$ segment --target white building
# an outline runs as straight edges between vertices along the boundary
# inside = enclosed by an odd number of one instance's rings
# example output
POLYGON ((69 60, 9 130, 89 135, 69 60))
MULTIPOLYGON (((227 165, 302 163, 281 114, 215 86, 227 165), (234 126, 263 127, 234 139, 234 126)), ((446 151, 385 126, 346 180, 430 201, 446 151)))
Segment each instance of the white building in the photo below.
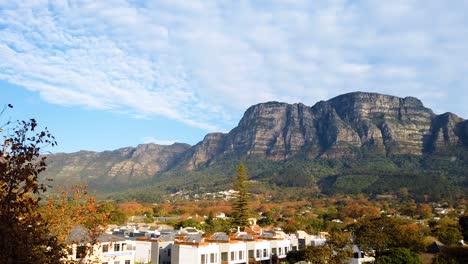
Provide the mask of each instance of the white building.
POLYGON ((266 240, 255 240, 251 241, 247 241, 247 248, 249 261, 254 261, 258 263, 267 263, 269 264, 270 262, 271 253, 270 242, 266 240))
POLYGON ((172 246, 174 242, 174 235, 163 235, 156 238, 139 238, 136 240, 136 244, 135 261, 139 263, 150 263, 171 264, 172 246))
POLYGON ((135 242, 133 241, 104 233, 98 237, 95 245, 91 245, 91 240, 86 230, 82 227, 77 227, 72 230, 68 239, 69 241, 69 250, 67 258, 69 260, 87 262, 87 261, 96 262, 104 264, 134 264, 135 252, 135 242))
POLYGON ((220 264, 219 246, 217 243, 213 243, 205 242, 201 235, 202 234, 190 235, 180 235, 174 242, 172 248, 171 263, 175 264, 178 263, 208 264, 220 264))
POLYGON ((215 243, 219 244, 220 255, 220 259, 221 263, 226 264, 234 264, 247 263, 248 259, 247 260, 246 247, 246 243, 242 241, 236 240, 231 239, 227 234, 220 232, 214 234, 209 238, 205 240, 206 242, 215 243))

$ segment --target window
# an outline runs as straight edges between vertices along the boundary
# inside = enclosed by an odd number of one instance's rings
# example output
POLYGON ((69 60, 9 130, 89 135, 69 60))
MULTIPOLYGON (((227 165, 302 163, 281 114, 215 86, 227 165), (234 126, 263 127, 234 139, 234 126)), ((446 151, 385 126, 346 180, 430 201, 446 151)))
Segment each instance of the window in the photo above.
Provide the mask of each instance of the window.
POLYGON ((86 246, 77 246, 76 251, 76 259, 78 259, 82 258, 86 256, 86 246))
POLYGON ((256 252, 256 258, 260 258, 261 257, 260 252, 261 254, 260 249, 257 249, 256 252))
POLYGON ((221 255, 221 261, 228 261, 228 252, 222 252, 221 255))
POLYGON ((275 254, 276 256, 277 252, 277 248, 272 248, 272 254, 275 254))
POLYGON ((201 257, 201 264, 205 264, 206 262, 206 258, 205 254, 202 254, 201 257))
POLYGON ((293 251, 297 251, 297 249, 298 251, 297 246, 293 246, 292 249, 293 251))
POLYGON ((68 247, 67 249, 68 253, 68 255, 73 255, 73 248, 72 247, 68 247))
POLYGON ((120 264, 120 261, 114 261, 114 264, 120 264))
POLYGON ((108 264, 108 262, 102 262, 102 264, 108 264))
POLYGON ((131 262, 131 260, 125 260, 125 264, 130 264, 131 262))
POLYGON ((105 244, 104 246, 103 244, 102 251, 103 252, 108 252, 109 248, 109 245, 105 244))
POLYGON ((287 254, 288 250, 288 248, 286 247, 284 247, 284 254, 287 254))
POLYGON ((282 255, 282 248, 281 247, 277 248, 279 249, 279 255, 282 255))
POLYGON ((254 250, 249 250, 248 253, 249 258, 254 258, 254 250))
POLYGON ((238 256, 239 256, 239 260, 242 260, 244 258, 243 253, 243 251, 239 251, 238 256))
POLYGON ((232 261, 235 260, 235 252, 231 252, 231 259, 232 261))
POLYGON ((171 249, 169 247, 168 252, 168 257, 172 256, 171 255, 171 249))
POLYGON ((210 255, 210 263, 215 263, 215 255, 216 254, 212 253, 210 255))
POLYGON ((126 243, 122 243, 121 248, 122 251, 126 251, 127 249, 127 244, 126 243))
POLYGON ((263 252, 263 257, 267 257, 267 249, 264 249, 263 252))
POLYGON ((114 251, 118 252, 119 250, 120 252, 120 244, 116 243, 114 245, 114 251))

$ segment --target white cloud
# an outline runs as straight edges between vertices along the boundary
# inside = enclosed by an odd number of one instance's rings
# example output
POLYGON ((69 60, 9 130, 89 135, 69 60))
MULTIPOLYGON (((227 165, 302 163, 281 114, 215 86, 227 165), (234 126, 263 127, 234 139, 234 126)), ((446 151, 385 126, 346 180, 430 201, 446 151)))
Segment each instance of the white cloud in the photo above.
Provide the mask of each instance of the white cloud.
POLYGON ((152 143, 160 145, 171 145, 177 142, 180 142, 177 140, 163 140, 152 137, 144 137, 142 140, 144 144, 152 143))
POLYGON ((468 116, 468 107, 461 98, 468 98, 466 70, 468 57, 468 20, 463 12, 468 8, 463 1, 452 1, 450 5, 434 1, 394 1, 376 4, 372 1, 347 1, 341 0, 321 2, 297 1, 293 3, 275 2, 265 7, 245 1, 212 2, 200 1, 114 1, 59 2, 35 1, 4 4, 0 10, 0 78, 40 93, 43 99, 55 104, 72 105, 129 113, 137 117, 163 116, 210 131, 231 129, 245 109, 252 104, 269 100, 301 101, 309 105, 344 92, 366 90, 408 96, 424 97, 426 104, 468 116))

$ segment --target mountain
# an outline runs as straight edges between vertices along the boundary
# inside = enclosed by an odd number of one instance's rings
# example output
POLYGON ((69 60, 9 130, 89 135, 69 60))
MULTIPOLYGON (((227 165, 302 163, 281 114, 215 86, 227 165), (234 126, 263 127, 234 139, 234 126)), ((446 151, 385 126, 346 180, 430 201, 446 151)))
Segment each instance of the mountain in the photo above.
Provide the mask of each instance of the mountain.
POLYGON ((311 107, 300 104, 291 104, 271 102, 254 105, 246 111, 238 126, 226 134, 217 133, 209 134, 199 143, 192 148, 184 158, 186 169, 193 170, 204 164, 208 164, 223 155, 240 157, 253 155, 272 160, 286 160, 299 156, 305 156, 310 159, 321 158, 339 158, 352 155, 352 148, 373 147, 380 153, 386 155, 421 155, 442 150, 446 147, 467 145, 468 132, 466 121, 451 113, 436 115, 429 109, 423 106, 421 101, 412 97, 403 98, 373 93, 355 92, 339 96, 327 101, 322 101, 311 107))
POLYGON ((97 152, 87 151, 81 151, 74 153, 67 154, 63 153, 53 154, 47 157, 48 168, 40 177, 51 178, 60 183, 87 183, 94 187, 125 186, 133 182, 138 182, 152 177, 159 172, 167 170, 191 147, 188 144, 176 143, 168 146, 153 144, 143 144, 136 147, 131 147, 123 148, 112 151, 97 152))
MULTIPOLYGON (((423 174, 454 175, 452 184, 465 184, 464 172, 468 163, 462 155, 458 155, 459 162, 448 164, 456 151, 465 153, 468 149, 468 121, 450 113, 436 115, 417 98, 411 97, 404 98, 374 93, 355 92, 338 96, 327 101, 321 101, 310 107, 301 103, 291 104, 276 102, 261 103, 248 108, 237 126, 228 133, 211 133, 195 146, 178 143, 168 146, 149 144, 103 152, 82 151, 68 154, 55 154, 48 157, 48 168, 43 177, 55 178, 58 182, 85 182, 94 187, 105 191, 158 184, 172 191, 180 185, 200 186, 204 184, 219 184, 217 180, 229 178, 237 161, 248 161, 251 176, 269 183, 291 186, 317 186, 322 184, 322 190, 342 190, 345 182, 369 182, 370 177, 381 186, 386 186, 389 179, 397 174, 424 181, 423 174), (418 173, 409 175, 408 171, 418 173)), ((395 183, 381 192, 386 192, 400 185, 395 183)), ((373 185, 363 186, 359 189, 372 191, 373 185)))

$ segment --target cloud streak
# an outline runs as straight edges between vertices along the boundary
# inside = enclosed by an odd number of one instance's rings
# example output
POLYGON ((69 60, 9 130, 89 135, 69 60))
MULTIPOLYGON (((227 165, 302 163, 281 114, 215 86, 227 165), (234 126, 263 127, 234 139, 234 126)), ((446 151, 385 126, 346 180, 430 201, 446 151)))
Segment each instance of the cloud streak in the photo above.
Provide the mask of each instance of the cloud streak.
POLYGON ((462 1, 452 1, 450 5, 434 1, 394 1, 376 4, 372 1, 298 1, 274 2, 268 5, 257 5, 247 1, 218 2, 206 1, 37 1, 2 4, 0 10, 0 78, 39 93, 43 99, 51 103, 123 112, 140 117, 162 116, 210 131, 229 129, 236 122, 243 110, 252 104, 270 100, 312 103, 346 92, 360 90, 421 97, 429 105, 468 117, 468 107, 465 102, 468 98, 466 72, 468 68, 468 20, 464 13, 468 6, 462 1))

